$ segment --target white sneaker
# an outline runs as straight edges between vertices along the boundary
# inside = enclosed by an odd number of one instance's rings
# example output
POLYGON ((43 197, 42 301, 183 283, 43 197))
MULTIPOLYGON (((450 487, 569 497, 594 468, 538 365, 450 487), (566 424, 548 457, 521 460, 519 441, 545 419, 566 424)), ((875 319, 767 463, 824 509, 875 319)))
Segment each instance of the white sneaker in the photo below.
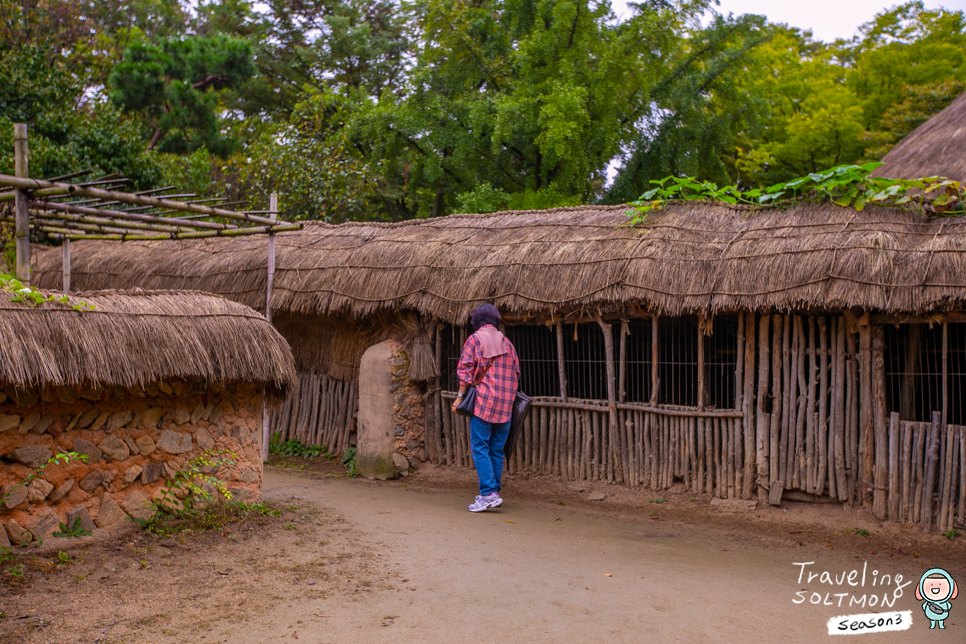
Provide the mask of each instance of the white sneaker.
POLYGON ((468 510, 471 512, 481 512, 491 508, 499 507, 503 502, 498 493, 494 492, 486 496, 477 495, 473 504, 468 505, 468 510))

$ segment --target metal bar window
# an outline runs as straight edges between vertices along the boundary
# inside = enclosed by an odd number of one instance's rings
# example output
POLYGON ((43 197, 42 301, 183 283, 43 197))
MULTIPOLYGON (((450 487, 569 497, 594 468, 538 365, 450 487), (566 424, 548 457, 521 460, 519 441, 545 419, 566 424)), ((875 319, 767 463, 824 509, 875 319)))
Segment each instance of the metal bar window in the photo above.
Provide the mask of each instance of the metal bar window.
MULTIPOLYGON (((651 376, 652 354, 651 319, 633 319, 628 321, 628 328, 629 334, 626 338, 626 400, 630 402, 646 403, 650 401, 651 395, 651 376)), ((615 329, 620 330, 620 324, 615 324, 615 329)))
POLYGON ((734 407, 736 398, 736 371, 738 356, 738 317, 730 316, 718 316, 713 319, 712 335, 703 337, 705 356, 705 375, 704 382, 706 390, 705 401, 708 406, 721 409, 730 409, 734 407))
MULTIPOLYGON (((902 420, 925 422, 930 421, 932 412, 942 410, 942 325, 936 324, 931 327, 926 324, 903 324, 885 326, 886 345, 885 366, 887 403, 890 412, 898 412, 902 420)), ((950 325, 950 352, 953 356, 950 371, 951 391, 955 392, 963 384, 962 372, 966 371, 961 357, 966 349, 963 342, 962 329, 954 332, 952 328, 964 325, 950 325)), ((951 411, 948 422, 958 424, 963 420, 960 396, 950 395, 951 409, 956 409, 955 414, 951 411)))
POLYGON ((513 343, 520 361, 521 374, 520 389, 531 396, 539 396, 560 397, 556 335, 555 327, 539 325, 515 325, 505 328, 505 335, 513 343))
POLYGON ((695 315, 675 318, 658 318, 658 375, 659 381, 658 400, 659 404, 693 407, 697 406, 697 387, 698 361, 697 357, 698 327, 698 320, 695 315))

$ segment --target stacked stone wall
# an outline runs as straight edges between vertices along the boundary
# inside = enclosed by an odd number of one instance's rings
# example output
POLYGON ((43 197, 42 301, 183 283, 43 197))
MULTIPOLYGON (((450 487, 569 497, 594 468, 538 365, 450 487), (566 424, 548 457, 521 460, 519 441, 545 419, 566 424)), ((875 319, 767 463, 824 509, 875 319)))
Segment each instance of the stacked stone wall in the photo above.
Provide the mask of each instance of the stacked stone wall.
POLYGON ((406 475, 410 468, 417 469, 426 460, 425 439, 425 417, 423 391, 418 385, 410 381, 408 376, 410 360, 408 353, 399 345, 395 345, 389 364, 392 376, 391 391, 393 395, 394 411, 394 461, 401 474, 406 475))
POLYGON ((0 545, 21 544, 52 535, 62 522, 70 526, 78 517, 87 529, 115 527, 133 517, 148 517, 148 503, 187 461, 209 450, 228 450, 235 465, 223 466, 211 474, 226 482, 235 499, 246 500, 260 496, 262 461, 260 453, 261 400, 259 390, 252 384, 207 385, 200 383, 166 379, 141 388, 54 388, 22 391, 9 386, 0 391, 0 490, 13 492, 0 507, 0 545), (86 462, 76 460, 64 465, 50 465, 26 487, 12 489, 54 454, 72 451, 88 456, 86 462))

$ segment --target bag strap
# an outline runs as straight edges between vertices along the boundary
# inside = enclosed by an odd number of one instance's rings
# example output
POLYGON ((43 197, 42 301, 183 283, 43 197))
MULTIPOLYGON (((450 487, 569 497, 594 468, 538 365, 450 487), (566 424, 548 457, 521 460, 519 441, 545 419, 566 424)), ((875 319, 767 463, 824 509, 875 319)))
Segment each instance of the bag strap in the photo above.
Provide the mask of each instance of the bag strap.
POLYGON ((485 376, 493 362, 495 358, 490 358, 483 372, 477 381, 474 383, 473 387, 478 387, 485 377, 485 376))

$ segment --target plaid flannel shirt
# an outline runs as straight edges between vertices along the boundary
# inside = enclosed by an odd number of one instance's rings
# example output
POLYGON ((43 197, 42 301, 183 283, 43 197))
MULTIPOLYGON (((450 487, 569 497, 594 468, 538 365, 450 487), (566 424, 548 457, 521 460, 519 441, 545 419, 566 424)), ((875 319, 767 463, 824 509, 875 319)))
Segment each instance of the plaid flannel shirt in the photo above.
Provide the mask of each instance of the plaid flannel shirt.
MULTIPOLYGON (((487 422, 496 423, 503 423, 511 420, 512 406, 518 387, 520 372, 518 356, 511 342, 505 338, 504 342, 508 353, 495 357, 484 378, 477 386, 477 391, 474 415, 487 422)), ((482 343, 474 333, 467 339, 457 366, 457 374, 461 384, 471 385, 479 379, 489 361, 483 356, 482 343)))

